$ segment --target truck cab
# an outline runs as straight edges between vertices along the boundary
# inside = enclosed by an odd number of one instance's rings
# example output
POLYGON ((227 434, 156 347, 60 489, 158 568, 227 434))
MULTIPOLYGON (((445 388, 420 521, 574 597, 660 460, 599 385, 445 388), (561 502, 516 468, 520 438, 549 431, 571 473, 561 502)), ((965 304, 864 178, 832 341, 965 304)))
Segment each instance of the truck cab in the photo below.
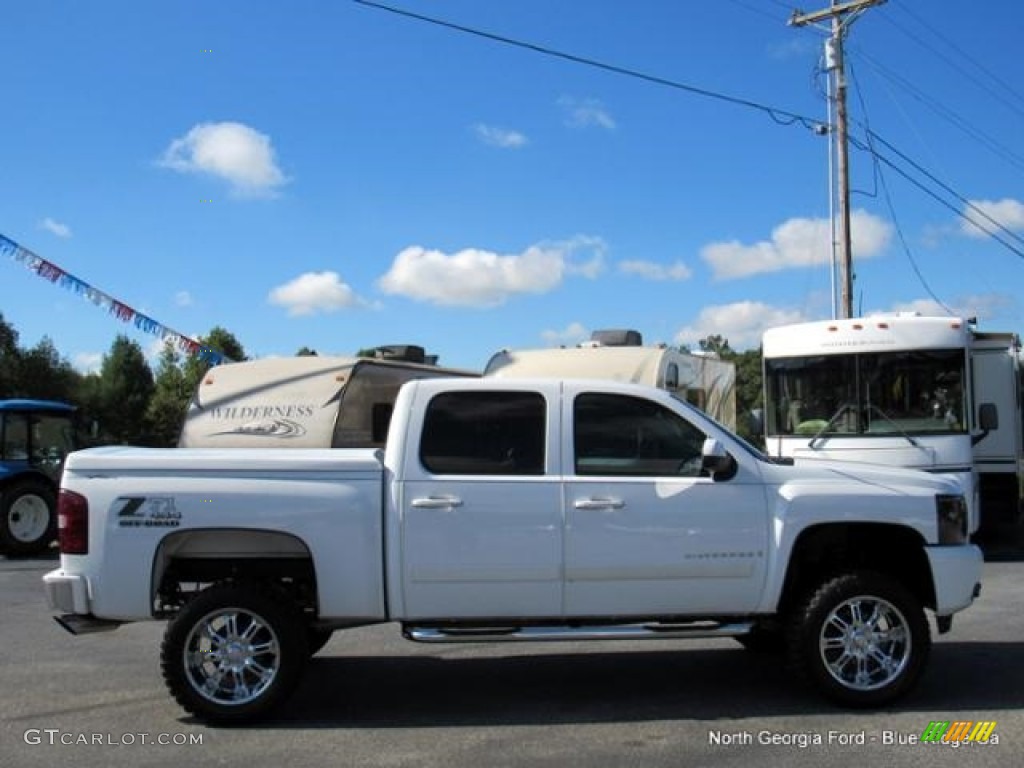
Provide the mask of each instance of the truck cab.
POLYGON ((56 535, 56 496, 65 458, 75 447, 73 416, 76 408, 66 403, 42 400, 0 400, 0 552, 10 555, 29 555, 41 553, 49 547, 56 535))

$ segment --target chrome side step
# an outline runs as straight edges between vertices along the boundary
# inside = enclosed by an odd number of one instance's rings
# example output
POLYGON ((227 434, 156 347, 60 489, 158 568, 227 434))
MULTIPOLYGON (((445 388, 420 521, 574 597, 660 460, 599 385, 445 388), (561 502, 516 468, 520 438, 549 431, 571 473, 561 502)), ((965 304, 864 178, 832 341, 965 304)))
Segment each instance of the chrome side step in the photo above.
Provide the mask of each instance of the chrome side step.
POLYGON ((567 626, 521 626, 469 627, 449 626, 439 627, 408 625, 403 626, 403 634, 407 640, 425 643, 568 641, 599 640, 678 639, 729 637, 746 634, 753 628, 753 622, 743 621, 726 623, 710 621, 685 623, 661 623, 655 622, 638 624, 567 626))

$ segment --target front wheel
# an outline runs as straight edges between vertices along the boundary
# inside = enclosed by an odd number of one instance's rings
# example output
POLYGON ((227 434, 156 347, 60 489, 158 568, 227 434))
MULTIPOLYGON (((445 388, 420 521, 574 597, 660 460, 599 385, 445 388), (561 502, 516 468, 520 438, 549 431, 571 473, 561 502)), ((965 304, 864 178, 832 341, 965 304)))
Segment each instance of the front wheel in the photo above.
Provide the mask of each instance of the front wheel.
POLYGON ((879 706, 903 696, 915 685, 924 669, 931 646, 928 624, 920 601, 892 578, 876 573, 854 572, 831 579, 818 588, 795 614, 790 628, 789 649, 792 665, 826 697, 844 706, 857 707, 879 706))
POLYGON ((298 682, 309 654, 303 620, 299 611, 282 596, 262 591, 255 585, 224 583, 209 587, 189 602, 169 624, 161 648, 161 667, 168 689, 181 706, 201 720, 228 724, 256 719, 269 713, 289 696, 298 682))
POLYGON ((53 489, 40 481, 32 480, 23 480, 12 485, 0 492, 0 550, 14 556, 25 556, 39 554, 46 550, 56 535, 56 499, 53 489))

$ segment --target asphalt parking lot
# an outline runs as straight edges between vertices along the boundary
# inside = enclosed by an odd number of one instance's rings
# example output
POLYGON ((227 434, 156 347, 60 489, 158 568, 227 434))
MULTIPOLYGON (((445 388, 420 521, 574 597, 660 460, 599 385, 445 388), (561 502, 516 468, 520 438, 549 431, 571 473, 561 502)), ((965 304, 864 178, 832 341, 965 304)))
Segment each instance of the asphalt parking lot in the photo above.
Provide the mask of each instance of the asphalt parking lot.
POLYGON ((252 728, 211 728, 186 717, 165 691, 157 658, 163 624, 130 625, 109 633, 72 638, 55 624, 43 598, 40 579, 57 559, 9 560, 0 557, 0 764, 6 768, 73 763, 80 768, 185 764, 236 766, 465 766, 746 766, 757 764, 802 766, 878 764, 885 765, 1024 765, 1024 561, 988 563, 982 599, 956 618, 952 632, 937 639, 927 676, 911 697, 884 711, 851 712, 834 709, 794 683, 774 657, 746 653, 733 640, 547 644, 422 646, 403 641, 395 624, 340 633, 311 663, 302 686, 280 717, 252 728), (987 744, 955 746, 909 743, 934 721, 995 721, 994 738, 987 744))

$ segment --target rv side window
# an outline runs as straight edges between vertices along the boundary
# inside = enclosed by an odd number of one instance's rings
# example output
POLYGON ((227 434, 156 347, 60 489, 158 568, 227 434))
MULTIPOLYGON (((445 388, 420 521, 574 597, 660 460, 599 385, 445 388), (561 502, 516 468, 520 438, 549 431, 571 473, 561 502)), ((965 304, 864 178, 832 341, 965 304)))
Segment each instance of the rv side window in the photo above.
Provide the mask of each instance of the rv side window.
POLYGON ((442 475, 543 475, 545 466, 546 403, 542 395, 532 392, 453 392, 439 394, 431 400, 426 411, 420 450, 421 463, 430 473, 442 475))
POLYGON ((373 404, 371 411, 372 431, 372 439, 375 444, 382 444, 386 442, 387 435, 394 407, 394 402, 383 402, 373 404))
POLYGON ((679 369, 677 363, 671 363, 667 366, 665 378, 665 389, 673 392, 679 389, 679 369))

